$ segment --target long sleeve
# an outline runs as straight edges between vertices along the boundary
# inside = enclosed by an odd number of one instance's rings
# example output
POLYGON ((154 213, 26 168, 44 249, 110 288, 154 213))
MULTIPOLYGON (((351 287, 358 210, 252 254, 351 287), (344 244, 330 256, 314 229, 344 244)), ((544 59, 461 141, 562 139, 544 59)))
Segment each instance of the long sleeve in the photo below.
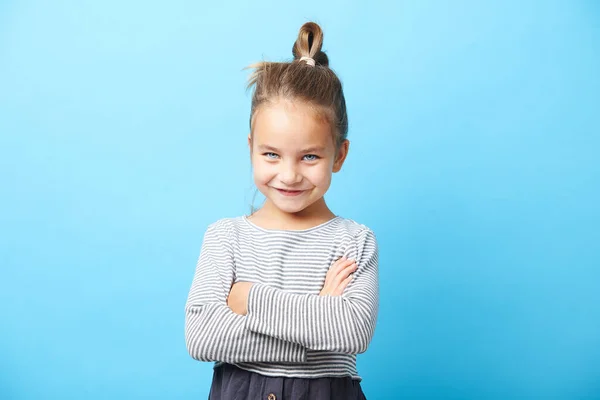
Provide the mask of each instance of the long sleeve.
POLYGON ((296 343, 312 350, 320 350, 353 354, 365 352, 373 336, 377 318, 379 302, 378 263, 378 247, 375 235, 370 229, 363 229, 355 236, 357 267, 354 277, 341 296, 321 296, 313 294, 295 294, 260 284, 255 284, 251 287, 248 301, 247 328, 252 331, 296 343))
POLYGON ((217 223, 210 224, 205 233, 193 280, 185 308, 185 336, 188 352, 195 359, 201 361, 248 362, 286 362, 297 363, 306 361, 306 349, 300 345, 248 330, 245 326, 247 317, 236 314, 228 307, 227 300, 235 275, 232 245, 227 238, 226 227, 217 223))

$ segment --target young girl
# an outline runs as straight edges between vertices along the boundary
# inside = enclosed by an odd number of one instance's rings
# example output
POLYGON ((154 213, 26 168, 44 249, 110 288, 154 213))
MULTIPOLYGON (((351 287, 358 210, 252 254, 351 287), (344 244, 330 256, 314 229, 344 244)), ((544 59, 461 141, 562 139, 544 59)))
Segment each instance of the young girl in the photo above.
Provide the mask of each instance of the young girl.
POLYGON ((266 197, 263 207, 247 216, 220 219, 207 227, 185 309, 186 315, 185 335, 188 351, 193 358, 202 361, 215 361, 213 378, 209 399, 258 399, 275 400, 364 399, 356 366, 356 354, 365 352, 373 336, 378 312, 378 249, 375 235, 368 227, 333 213, 327 206, 323 197, 331 183, 332 173, 340 171, 349 150, 347 113, 341 82, 328 66, 328 57, 321 51, 323 36, 320 26, 309 22, 302 26, 293 48, 294 61, 287 63, 262 62, 249 66, 255 68, 247 87, 255 86, 251 107, 249 146, 255 185, 266 197))

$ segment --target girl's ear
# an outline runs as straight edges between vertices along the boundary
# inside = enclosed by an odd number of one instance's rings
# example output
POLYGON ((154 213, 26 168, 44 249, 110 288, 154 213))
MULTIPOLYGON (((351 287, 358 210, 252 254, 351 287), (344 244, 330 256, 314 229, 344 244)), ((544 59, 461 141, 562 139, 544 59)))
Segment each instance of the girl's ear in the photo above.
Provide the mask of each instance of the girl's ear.
POLYGON ((336 173, 340 171, 345 160, 348 154, 350 141, 346 139, 342 144, 336 156, 336 158, 334 163, 332 172, 336 173))

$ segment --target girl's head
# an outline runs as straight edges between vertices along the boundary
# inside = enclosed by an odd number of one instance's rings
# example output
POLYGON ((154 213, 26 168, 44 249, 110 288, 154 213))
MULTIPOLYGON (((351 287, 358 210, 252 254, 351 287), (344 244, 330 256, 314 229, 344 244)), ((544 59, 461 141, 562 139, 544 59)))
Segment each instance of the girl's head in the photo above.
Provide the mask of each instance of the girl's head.
POLYGON ((310 22, 302 26, 292 50, 295 59, 291 62, 261 62, 248 66, 255 69, 249 80, 248 88, 255 86, 251 106, 249 144, 255 184, 265 196, 270 205, 285 213, 299 214, 310 209, 319 210, 326 209, 323 197, 330 185, 332 173, 339 171, 348 153, 349 143, 347 139, 348 121, 342 85, 335 73, 328 66, 328 56, 321 51, 323 39, 322 30, 317 24, 310 22), (292 196, 284 194, 280 189, 301 192, 292 196))

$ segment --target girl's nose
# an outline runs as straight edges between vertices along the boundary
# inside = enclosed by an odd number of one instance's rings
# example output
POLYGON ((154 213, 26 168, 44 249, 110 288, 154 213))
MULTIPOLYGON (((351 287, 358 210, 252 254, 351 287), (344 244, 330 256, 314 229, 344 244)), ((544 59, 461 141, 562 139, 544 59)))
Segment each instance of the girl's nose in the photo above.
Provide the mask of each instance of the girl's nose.
POLYGON ((299 182, 302 178, 295 167, 296 166, 287 166, 285 167, 284 167, 280 174, 280 179, 282 183, 286 185, 291 186, 299 182))

